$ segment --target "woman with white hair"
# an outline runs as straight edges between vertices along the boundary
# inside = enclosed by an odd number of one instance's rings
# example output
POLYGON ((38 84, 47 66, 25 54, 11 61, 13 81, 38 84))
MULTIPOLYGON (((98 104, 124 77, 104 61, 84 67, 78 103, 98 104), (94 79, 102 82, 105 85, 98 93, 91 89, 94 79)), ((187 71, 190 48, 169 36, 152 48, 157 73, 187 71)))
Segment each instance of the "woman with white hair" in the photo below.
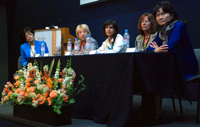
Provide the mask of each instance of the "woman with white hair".
POLYGON ((84 24, 81 24, 77 26, 76 31, 76 35, 79 40, 79 53, 81 54, 85 46, 86 42, 87 35, 90 34, 91 40, 91 50, 95 50, 99 47, 97 41, 93 38, 91 37, 91 33, 89 29, 88 25, 84 24))

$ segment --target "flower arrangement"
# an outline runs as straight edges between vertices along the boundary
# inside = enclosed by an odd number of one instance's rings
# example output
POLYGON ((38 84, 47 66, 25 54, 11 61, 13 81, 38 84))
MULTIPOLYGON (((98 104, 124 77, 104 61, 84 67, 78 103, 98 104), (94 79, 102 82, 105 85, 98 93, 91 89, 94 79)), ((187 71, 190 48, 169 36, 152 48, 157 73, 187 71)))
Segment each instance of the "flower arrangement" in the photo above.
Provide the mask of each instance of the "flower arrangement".
POLYGON ((75 102, 74 97, 87 87, 83 84, 84 78, 82 75, 80 75, 81 79, 75 87, 74 82, 74 80, 76 76, 76 74, 72 68, 71 67, 71 59, 67 63, 66 67, 60 72, 60 60, 58 61, 57 66, 55 73, 53 77, 51 77, 51 74, 54 63, 54 59, 52 60, 50 68, 46 64, 43 68, 43 74, 39 69, 37 61, 36 60, 32 66, 32 63, 28 63, 27 68, 23 67, 24 68, 16 72, 17 74, 14 78, 14 83, 8 82, 7 83, 4 88, 2 93, 1 104, 5 102, 11 101, 13 105, 20 105, 24 104, 27 105, 31 105, 36 108, 37 106, 42 105, 47 105, 52 106, 54 110, 57 114, 61 114, 60 110, 63 106, 67 105, 72 104, 75 102))

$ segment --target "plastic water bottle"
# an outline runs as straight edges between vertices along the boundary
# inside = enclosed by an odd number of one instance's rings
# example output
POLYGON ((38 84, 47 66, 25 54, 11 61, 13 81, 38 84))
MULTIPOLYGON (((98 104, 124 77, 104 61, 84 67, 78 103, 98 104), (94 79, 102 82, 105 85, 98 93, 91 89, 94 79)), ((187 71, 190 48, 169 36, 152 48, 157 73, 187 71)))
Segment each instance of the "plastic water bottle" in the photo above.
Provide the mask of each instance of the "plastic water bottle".
POLYGON ((42 41, 41 46, 41 56, 43 57, 45 53, 45 45, 44 41, 42 41))
POLYGON ((129 49, 130 37, 130 36, 128 32, 128 29, 125 29, 124 38, 124 51, 125 53, 128 47, 129 49))
POLYGON ((74 51, 75 55, 78 55, 79 53, 79 43, 78 38, 75 38, 74 47, 74 51))
POLYGON ((71 56, 72 47, 71 40, 72 39, 68 39, 67 49, 68 53, 69 51, 71 56))
POLYGON ((89 54, 91 49, 91 39, 90 34, 88 34, 86 40, 85 50, 85 54, 89 54))

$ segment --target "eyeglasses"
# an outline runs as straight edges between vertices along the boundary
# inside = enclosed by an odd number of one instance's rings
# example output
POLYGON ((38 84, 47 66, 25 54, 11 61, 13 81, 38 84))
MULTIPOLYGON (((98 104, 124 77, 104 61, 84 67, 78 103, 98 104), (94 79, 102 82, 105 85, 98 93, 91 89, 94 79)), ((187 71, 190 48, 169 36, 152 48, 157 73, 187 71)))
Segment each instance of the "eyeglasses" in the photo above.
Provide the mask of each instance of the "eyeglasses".
POLYGON ((141 23, 149 23, 151 21, 143 21, 142 19, 141 23))

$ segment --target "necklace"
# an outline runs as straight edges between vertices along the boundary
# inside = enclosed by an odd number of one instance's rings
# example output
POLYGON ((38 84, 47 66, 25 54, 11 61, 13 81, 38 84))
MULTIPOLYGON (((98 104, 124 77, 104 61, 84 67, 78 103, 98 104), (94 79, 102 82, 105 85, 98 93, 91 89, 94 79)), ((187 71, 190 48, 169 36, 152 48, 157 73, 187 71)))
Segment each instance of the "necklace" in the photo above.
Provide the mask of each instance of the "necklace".
POLYGON ((36 54, 35 45, 34 48, 32 49, 32 47, 29 48, 31 49, 31 52, 33 54, 33 57, 35 57, 35 54, 36 54), (34 49, 34 50, 33 49, 34 49), (35 50, 35 51, 34 50, 35 50))
POLYGON ((149 43, 150 37, 150 35, 144 38, 147 39, 148 39, 146 43, 145 44, 145 40, 143 42, 143 50, 146 51, 146 49, 149 43))

